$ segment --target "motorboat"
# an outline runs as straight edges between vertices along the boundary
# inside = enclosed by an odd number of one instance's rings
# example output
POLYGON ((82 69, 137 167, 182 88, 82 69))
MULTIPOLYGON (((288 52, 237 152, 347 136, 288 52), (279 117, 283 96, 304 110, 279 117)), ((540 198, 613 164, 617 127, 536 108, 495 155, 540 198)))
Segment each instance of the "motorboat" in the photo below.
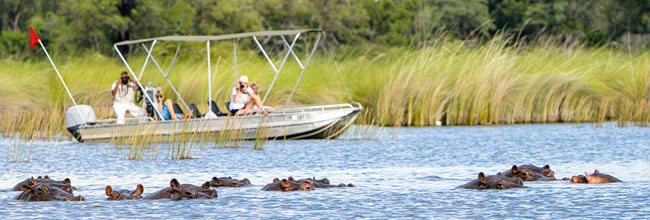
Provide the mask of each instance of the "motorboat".
POLYGON ((88 105, 74 105, 66 110, 66 128, 78 142, 106 142, 119 138, 138 138, 147 136, 164 137, 183 135, 199 135, 207 139, 217 139, 227 134, 229 139, 245 140, 266 139, 333 139, 338 137, 356 120, 363 108, 358 102, 312 105, 290 105, 290 101, 325 33, 321 30, 313 29, 301 29, 299 30, 280 30, 217 35, 187 36, 167 36, 118 42, 113 47, 131 76, 135 80, 142 91, 140 97, 144 99, 142 107, 148 110, 149 115, 145 117, 129 118, 123 123, 117 123, 117 119, 97 119, 92 107, 88 105), (210 66, 210 42, 231 40, 233 44, 234 68, 235 79, 237 79, 237 41, 245 38, 251 38, 274 71, 275 75, 261 103, 264 103, 289 57, 296 61, 301 71, 300 75, 284 105, 274 107, 275 112, 271 114, 262 114, 262 112, 254 112, 250 115, 234 116, 220 112, 212 98, 212 83, 210 66), (209 109, 207 113, 201 114, 193 103, 188 105, 169 79, 174 64, 178 56, 183 42, 205 42, 208 67, 207 73, 209 109), (140 81, 145 68, 149 63, 153 63, 176 96, 180 104, 175 104, 174 109, 184 107, 195 117, 178 120, 165 120, 157 116, 162 114, 150 106, 158 105, 153 96, 156 88, 148 84, 145 88, 140 81), (152 54, 157 42, 179 42, 168 71, 163 70, 152 54), (280 65, 276 67, 257 37, 275 37, 281 39, 286 52, 280 65), (147 54, 141 73, 137 75, 119 48, 127 46, 141 46, 147 54), (299 37, 316 33, 315 42, 304 65, 293 50, 299 37), (290 43, 285 36, 293 37, 290 43))

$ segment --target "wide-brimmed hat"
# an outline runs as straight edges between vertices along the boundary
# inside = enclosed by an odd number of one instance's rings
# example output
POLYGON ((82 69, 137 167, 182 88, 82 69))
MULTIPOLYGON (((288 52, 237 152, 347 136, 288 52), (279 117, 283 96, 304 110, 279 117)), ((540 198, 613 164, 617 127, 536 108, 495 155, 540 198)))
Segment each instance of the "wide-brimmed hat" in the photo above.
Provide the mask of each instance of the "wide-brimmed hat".
POLYGON ((248 83, 248 77, 244 75, 242 75, 239 80, 240 83, 248 83))

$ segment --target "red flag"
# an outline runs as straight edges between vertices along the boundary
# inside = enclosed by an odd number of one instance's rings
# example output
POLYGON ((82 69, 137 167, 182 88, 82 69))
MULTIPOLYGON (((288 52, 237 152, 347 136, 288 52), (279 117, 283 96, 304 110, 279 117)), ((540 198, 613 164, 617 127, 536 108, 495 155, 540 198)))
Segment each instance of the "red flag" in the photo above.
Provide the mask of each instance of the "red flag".
POLYGON ((38 36, 30 24, 30 44, 31 48, 33 48, 37 45, 38 45, 39 40, 40 40, 38 36))

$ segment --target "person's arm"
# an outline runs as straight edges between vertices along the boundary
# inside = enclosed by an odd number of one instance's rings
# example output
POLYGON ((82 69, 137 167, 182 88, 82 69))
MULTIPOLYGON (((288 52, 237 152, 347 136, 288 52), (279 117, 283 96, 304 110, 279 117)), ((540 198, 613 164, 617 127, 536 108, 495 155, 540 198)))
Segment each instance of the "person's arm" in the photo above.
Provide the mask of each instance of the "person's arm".
POLYGON ((253 93, 249 93, 249 95, 254 102, 254 106, 257 106, 261 111, 262 107, 262 103, 261 99, 257 94, 253 93))
POLYGON ((117 85, 119 85, 116 80, 113 84, 111 92, 112 96, 116 96, 115 95, 117 92, 119 86, 117 85))
POLYGON ((130 78, 129 82, 133 83, 138 91, 139 90, 140 90, 141 85, 137 82, 131 79, 130 78))
POLYGON ((159 120, 161 120, 162 114, 162 99, 158 98, 157 97, 158 103, 155 109, 157 110, 157 113, 154 113, 155 116, 158 117, 159 120))
POLYGON ((238 88, 236 87, 235 87, 232 93, 232 102, 234 103, 238 103, 239 99, 239 95, 238 95, 240 92, 238 88))

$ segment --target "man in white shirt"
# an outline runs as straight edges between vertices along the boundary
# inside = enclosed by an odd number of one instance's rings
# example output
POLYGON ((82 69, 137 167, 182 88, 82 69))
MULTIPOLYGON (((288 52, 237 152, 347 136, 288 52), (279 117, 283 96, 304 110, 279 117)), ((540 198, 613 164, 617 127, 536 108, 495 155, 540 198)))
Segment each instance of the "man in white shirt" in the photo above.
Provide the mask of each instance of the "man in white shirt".
POLYGON ((111 93, 114 97, 113 102, 113 107, 114 111, 117 116, 117 124, 124 124, 125 122, 124 118, 127 111, 134 117, 140 117, 144 116, 144 110, 138 106, 133 103, 136 91, 139 89, 139 85, 135 81, 131 80, 127 72, 125 71, 121 73, 120 80, 117 80, 112 84, 111 93))
POLYGON ((241 76, 239 81, 237 85, 232 89, 230 105, 228 107, 232 115, 243 115, 250 112, 254 106, 261 106, 261 100, 259 96, 248 86, 248 76, 241 76))

